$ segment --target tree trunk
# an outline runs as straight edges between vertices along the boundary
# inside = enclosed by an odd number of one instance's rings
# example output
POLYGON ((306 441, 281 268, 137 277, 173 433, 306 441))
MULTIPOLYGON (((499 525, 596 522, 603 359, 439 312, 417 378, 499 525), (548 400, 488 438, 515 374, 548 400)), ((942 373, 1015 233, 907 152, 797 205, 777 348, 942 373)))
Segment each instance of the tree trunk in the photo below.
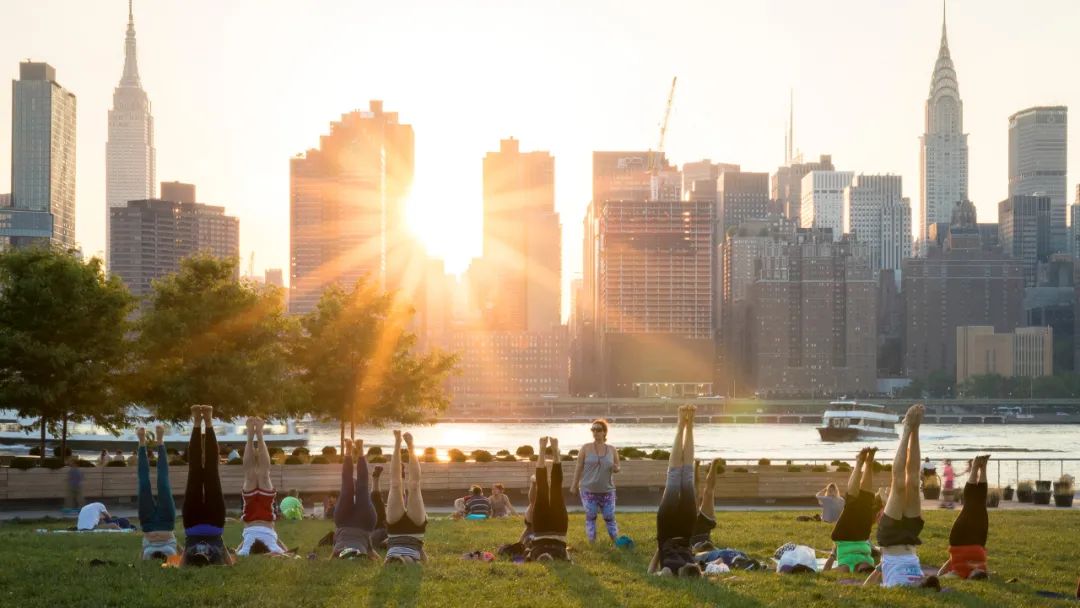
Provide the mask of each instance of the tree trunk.
POLYGON ((350 439, 351 441, 355 441, 355 422, 354 418, 350 415, 350 439))
POLYGON ((339 453, 344 454, 345 423, 344 416, 342 416, 339 421, 340 436, 339 447, 339 453))
POLYGON ((44 461, 46 452, 46 420, 44 416, 40 420, 40 453, 39 457, 44 465, 44 461))
POLYGON ((59 455, 60 461, 66 462, 67 458, 66 451, 66 438, 68 427, 68 420, 69 414, 65 412, 62 419, 62 431, 59 455))

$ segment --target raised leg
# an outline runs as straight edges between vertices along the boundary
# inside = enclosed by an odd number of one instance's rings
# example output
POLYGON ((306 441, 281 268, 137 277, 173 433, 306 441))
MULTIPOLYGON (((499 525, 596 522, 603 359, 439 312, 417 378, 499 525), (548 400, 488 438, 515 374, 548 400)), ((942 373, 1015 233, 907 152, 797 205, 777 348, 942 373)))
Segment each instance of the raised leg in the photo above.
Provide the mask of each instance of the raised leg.
POLYGON ((701 499, 698 509, 700 513, 711 519, 715 520, 715 489, 717 476, 716 471, 717 465, 717 461, 715 460, 710 463, 708 472, 705 477, 704 488, 701 494, 701 499))
POLYGON ((204 494, 209 521, 207 523, 223 528, 225 524, 225 502, 222 490, 219 472, 219 448, 212 422, 212 406, 203 406, 203 412, 205 429, 204 438, 205 443, 204 482, 204 494))
POLYGON ((264 437, 264 430, 265 422, 261 419, 257 419, 256 432, 256 438, 258 442, 257 461, 257 482, 260 488, 267 490, 273 490, 274 486, 271 479, 271 460, 267 444, 264 437))
POLYGON ((258 458, 254 444, 256 432, 256 418, 250 416, 246 422, 245 429, 246 427, 247 439, 242 458, 244 475, 244 482, 242 488, 244 492, 250 492, 255 490, 258 486, 258 458))
POLYGON ((175 502, 172 494, 169 470, 168 454, 164 443, 165 429, 163 425, 156 425, 155 436, 158 443, 157 449, 158 453, 157 464, 157 485, 158 495, 156 501, 159 519, 175 526, 176 512, 175 502))
POLYGON ((900 440, 894 458, 891 474, 891 487, 884 511, 885 515, 898 520, 903 518, 905 509, 907 489, 907 475, 908 449, 913 427, 911 422, 917 406, 913 404, 905 417, 900 440))
POLYGON ((146 524, 154 519, 156 507, 152 493, 149 471, 149 462, 144 428, 138 427, 137 432, 139 443, 137 451, 138 509, 138 515, 141 525, 145 528, 146 524))
POLYGON ((387 523, 397 523, 405 514, 405 501, 403 493, 403 484, 400 453, 402 440, 401 430, 394 430, 394 446, 390 460, 390 491, 387 506, 387 523))
POLYGON ((407 514, 414 523, 421 524, 427 520, 426 511, 421 488, 421 470, 420 460, 415 452, 412 433, 404 433, 403 437, 406 444, 409 456, 408 467, 408 479, 407 514))
POLYGON ((861 477, 868 450, 867 448, 864 448, 858 453, 855 466, 852 470, 850 475, 845 493, 845 497, 857 496, 859 489, 859 481, 861 477))
MULTIPOLYGON (((684 410, 687 418, 684 426, 685 430, 685 434, 683 447, 682 462, 682 466, 692 466, 695 462, 695 452, 693 431, 694 425, 694 417, 696 413, 696 406, 692 405, 687 405, 684 410)), ((693 477, 691 474, 690 479, 691 485, 693 482, 693 477)))
MULTIPOLYGON (((914 414, 907 452, 907 461, 905 469, 906 477, 903 517, 916 518, 921 516, 921 498, 919 484, 919 478, 921 463, 920 436, 919 432, 924 410, 923 405, 916 405, 914 414)), ((909 409, 909 417, 911 413, 909 409)))
POLYGON ((205 521, 205 500, 204 489, 205 485, 202 452, 203 444, 201 427, 202 423, 202 406, 192 406, 193 425, 187 451, 188 465, 188 473, 182 510, 182 515, 185 528, 192 527, 205 521))
POLYGON ((334 510, 334 519, 335 527, 341 527, 350 526, 353 520, 352 516, 355 500, 355 489, 353 481, 352 443, 346 438, 343 444, 343 453, 339 499, 334 510))

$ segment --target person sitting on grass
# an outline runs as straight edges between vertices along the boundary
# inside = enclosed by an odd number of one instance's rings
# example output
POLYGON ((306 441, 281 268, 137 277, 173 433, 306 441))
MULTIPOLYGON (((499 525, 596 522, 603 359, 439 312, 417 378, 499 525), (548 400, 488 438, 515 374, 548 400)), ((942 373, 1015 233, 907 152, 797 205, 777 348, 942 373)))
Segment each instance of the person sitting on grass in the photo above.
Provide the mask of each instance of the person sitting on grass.
POLYGON ((837 523, 845 504, 845 499, 839 495, 839 491, 835 483, 830 483, 816 494, 817 501, 822 508, 820 515, 820 520, 827 523, 837 523))
POLYGON ((487 519, 491 514, 491 502, 489 498, 484 496, 482 487, 478 485, 473 485, 470 489, 470 494, 464 498, 465 519, 487 519))
POLYGON ((387 550, 385 564, 399 563, 404 564, 419 564, 427 559, 424 549, 424 537, 428 520, 420 486, 420 463, 415 454, 412 434, 394 430, 395 443, 390 462, 391 477, 389 498, 387 504, 387 550), (408 461, 407 498, 403 487, 404 481, 403 476, 401 446, 403 438, 408 450, 408 461))
POLYGON ((711 531, 716 528, 715 501, 715 491, 717 476, 718 460, 713 460, 710 464, 705 479, 704 487, 700 499, 692 536, 690 538, 690 545, 694 553, 711 551, 716 548, 711 541, 711 531))
POLYGON ((188 474, 182 510, 182 518, 185 531, 185 548, 181 562, 183 566, 231 565, 234 559, 224 544, 222 537, 225 523, 225 503, 221 486, 219 472, 218 445, 212 423, 212 406, 196 405, 191 408, 193 419, 193 427, 187 452, 188 474), (205 432, 200 428, 205 424, 205 432))
POLYGON ((346 440, 344 444, 340 496, 333 515, 335 527, 333 549, 333 557, 346 559, 364 557, 373 560, 379 559, 372 542, 371 535, 375 529, 377 520, 375 508, 368 489, 368 463, 363 451, 363 440, 358 440, 354 443, 346 440), (353 454, 359 454, 356 465, 355 483, 353 476, 353 454))
POLYGON ((243 509, 242 519, 245 525, 242 535, 242 541, 237 550, 237 555, 263 554, 280 555, 287 553, 287 548, 279 541, 275 526, 274 502, 276 495, 271 479, 270 472, 271 458, 263 435, 264 421, 256 416, 247 419, 247 441, 243 455, 244 482, 242 487, 243 509), (259 446, 256 450, 254 443, 257 438, 259 446))
POLYGON ((666 576, 701 577, 701 571, 691 551, 689 540, 693 533, 698 508, 695 502, 694 477, 694 450, 693 427, 696 408, 692 404, 679 407, 678 425, 668 465, 665 488, 657 513, 657 549, 648 567, 648 573, 666 576))
POLYGON ((964 488, 962 508, 952 527, 949 538, 949 558, 938 572, 939 576, 956 576, 967 579, 984 579, 988 577, 986 544, 988 533, 987 492, 986 470, 989 454, 975 457, 970 475, 964 488))
POLYGON ((157 443, 157 477, 158 497, 156 502, 152 493, 150 479, 150 466, 147 448, 146 428, 140 427, 136 429, 139 445, 137 449, 138 515, 143 534, 141 558, 165 560, 169 557, 179 555, 177 540, 174 533, 176 514, 176 506, 172 495, 169 476, 168 457, 164 444, 164 426, 158 425, 154 436, 157 443))
POLYGON ((562 488, 563 474, 558 439, 541 436, 539 443, 539 450, 535 469, 536 489, 529 507, 532 535, 525 544, 525 561, 550 561, 555 560, 570 561, 566 540, 568 528, 568 515, 562 488), (547 449, 550 444, 552 452, 552 463, 550 475, 550 484, 546 465, 547 449))
POLYGON ((903 430, 894 459, 891 490, 877 529, 877 539, 882 551, 881 565, 865 580, 865 585, 902 586, 914 586, 941 590, 938 576, 925 576, 917 554, 917 547, 921 542, 919 536, 925 524, 921 516, 921 499, 919 487, 920 459, 919 429, 924 413, 923 404, 915 404, 909 408, 903 422, 903 430))
POLYGON ((112 517, 103 503, 99 502, 94 502, 83 506, 79 512, 76 529, 80 531, 86 531, 98 529, 113 530, 120 529, 120 526, 112 522, 112 517))
POLYGON ((512 516, 517 516, 518 514, 512 505, 502 483, 494 483, 492 489, 492 493, 490 497, 490 501, 492 513, 492 517, 501 518, 512 516))
POLYGON ((283 518, 292 521, 299 521, 303 519, 304 515, 304 508, 297 489, 292 489, 289 495, 280 502, 279 509, 283 518))
POLYGON ((873 465, 877 448, 864 448, 857 454, 856 465, 850 474, 842 510, 832 532, 831 537, 835 544, 835 549, 824 566, 824 570, 835 569, 844 572, 870 572, 874 570, 875 565, 869 540, 874 520, 873 465))

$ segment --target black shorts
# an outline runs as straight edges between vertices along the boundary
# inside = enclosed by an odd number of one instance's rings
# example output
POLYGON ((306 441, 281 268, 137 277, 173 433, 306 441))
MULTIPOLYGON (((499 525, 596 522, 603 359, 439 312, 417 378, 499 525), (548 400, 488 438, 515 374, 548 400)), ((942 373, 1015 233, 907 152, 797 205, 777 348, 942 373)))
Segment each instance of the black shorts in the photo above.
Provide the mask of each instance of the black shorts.
POLYGON ((877 544, 882 547, 905 545, 921 545, 920 534, 926 522, 920 517, 912 518, 903 517, 898 520, 883 514, 878 524, 877 533, 877 544))
POLYGON ((693 534, 688 541, 692 548, 699 543, 710 541, 710 533, 717 525, 715 520, 709 518, 699 511, 694 522, 693 534))

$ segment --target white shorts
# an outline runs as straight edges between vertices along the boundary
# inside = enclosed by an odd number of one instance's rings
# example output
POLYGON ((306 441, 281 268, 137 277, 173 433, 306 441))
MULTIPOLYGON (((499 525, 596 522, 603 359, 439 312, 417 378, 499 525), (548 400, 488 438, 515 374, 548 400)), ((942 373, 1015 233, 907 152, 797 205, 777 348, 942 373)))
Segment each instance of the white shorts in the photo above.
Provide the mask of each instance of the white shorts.
POLYGON ((916 586, 922 583, 924 575, 919 558, 916 554, 896 555, 884 554, 881 561, 882 575, 882 585, 886 587, 903 586, 916 586))
POLYGON ((260 541, 269 549, 269 553, 274 554, 281 554, 285 552, 278 541, 278 537, 274 529, 266 526, 248 526, 243 529, 241 546, 237 551, 237 555, 246 556, 250 554, 252 546, 256 541, 260 541))

